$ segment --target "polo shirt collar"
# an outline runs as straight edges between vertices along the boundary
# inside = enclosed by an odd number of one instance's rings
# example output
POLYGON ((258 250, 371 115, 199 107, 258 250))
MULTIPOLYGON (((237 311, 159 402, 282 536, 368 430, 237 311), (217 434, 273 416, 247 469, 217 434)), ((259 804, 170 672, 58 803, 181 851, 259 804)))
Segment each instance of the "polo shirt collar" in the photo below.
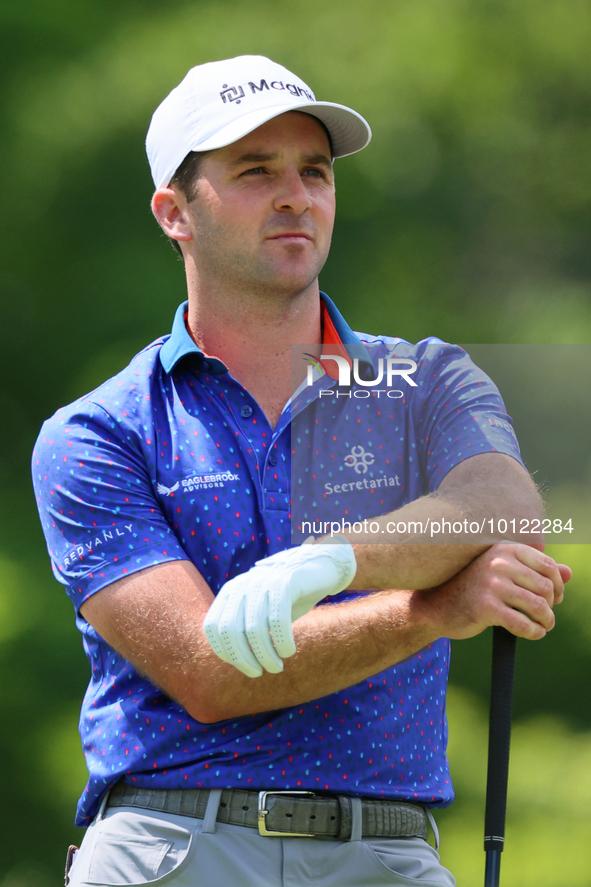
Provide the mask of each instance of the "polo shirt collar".
POLYGON ((216 358, 206 357, 203 352, 196 344, 188 333, 185 322, 185 318, 188 310, 188 300, 179 305, 174 318, 171 334, 160 349, 160 360, 165 372, 171 373, 179 361, 190 354, 195 355, 200 358, 204 363, 206 360, 212 373, 222 373, 228 371, 224 363, 216 358))
MULTIPOLYGON (((188 309, 188 300, 177 308, 170 337, 165 342, 160 351, 160 360, 165 372, 171 373, 180 360, 190 354, 196 355, 202 362, 207 364, 208 371, 214 374, 219 374, 227 372, 227 368, 223 362, 217 358, 205 355, 193 340, 186 329, 185 320, 188 309)), ((341 343, 346 346, 347 352, 351 358, 358 357, 363 363, 368 362, 371 366, 371 361, 368 350, 347 323, 332 300, 324 293, 319 293, 329 317, 341 343)))

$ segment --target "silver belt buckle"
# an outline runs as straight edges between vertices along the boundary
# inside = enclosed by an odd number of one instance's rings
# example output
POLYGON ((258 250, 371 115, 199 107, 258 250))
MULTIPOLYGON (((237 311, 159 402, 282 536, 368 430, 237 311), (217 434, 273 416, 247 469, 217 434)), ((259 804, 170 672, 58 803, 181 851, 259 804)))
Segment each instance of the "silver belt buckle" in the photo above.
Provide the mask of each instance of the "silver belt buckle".
POLYGON ((303 795, 312 796, 316 794, 311 791, 278 791, 260 791, 258 797, 258 826, 259 834, 266 837, 273 836, 286 838, 293 837, 316 837, 313 834, 277 831, 271 831, 266 829, 265 818, 269 812, 266 808, 266 800, 269 795, 277 795, 299 796, 303 795))

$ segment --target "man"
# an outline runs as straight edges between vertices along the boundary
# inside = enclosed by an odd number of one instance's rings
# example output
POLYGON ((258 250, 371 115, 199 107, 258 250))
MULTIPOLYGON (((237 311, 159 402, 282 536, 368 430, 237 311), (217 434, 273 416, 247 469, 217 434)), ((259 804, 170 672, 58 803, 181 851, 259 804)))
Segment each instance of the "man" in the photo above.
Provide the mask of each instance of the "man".
MULTIPOLYGON (((570 571, 531 546, 480 542, 427 546, 398 528, 409 521, 498 518, 500 497, 511 514, 534 513, 539 506, 534 486, 523 468, 498 394, 488 379, 435 339, 416 362, 419 395, 401 415, 413 442, 382 499, 371 497, 372 484, 347 487, 355 514, 396 524, 390 545, 375 545, 347 530, 337 538, 293 546, 290 531, 290 420, 301 414, 298 396, 319 415, 328 399, 306 384, 307 364, 291 379, 291 344, 300 343, 354 362, 362 344, 317 284, 328 254, 335 209, 333 159, 363 148, 371 135, 365 121, 346 107, 316 101, 306 83, 266 58, 247 56, 195 67, 154 113, 146 145, 156 188, 151 207, 164 232, 181 248, 189 298, 178 310, 171 335, 150 345, 119 375, 53 417, 41 431, 33 459, 36 492, 55 574, 72 599, 93 672, 81 716, 81 733, 91 777, 78 809, 77 824, 90 826, 70 872, 70 884, 303 885, 454 884, 426 837, 431 808, 450 804, 453 795, 445 757, 445 688, 450 638, 469 637, 496 623, 524 638, 539 639, 550 629, 570 571), (471 414, 469 439, 454 431, 451 447, 440 440, 464 410, 471 414)), ((321 428, 322 441, 348 434, 344 396, 321 428)), ((397 452, 393 424, 384 416, 375 449, 397 452)), ((342 471, 362 455, 354 444, 342 471)), ((364 336, 369 349, 389 342, 364 336)))

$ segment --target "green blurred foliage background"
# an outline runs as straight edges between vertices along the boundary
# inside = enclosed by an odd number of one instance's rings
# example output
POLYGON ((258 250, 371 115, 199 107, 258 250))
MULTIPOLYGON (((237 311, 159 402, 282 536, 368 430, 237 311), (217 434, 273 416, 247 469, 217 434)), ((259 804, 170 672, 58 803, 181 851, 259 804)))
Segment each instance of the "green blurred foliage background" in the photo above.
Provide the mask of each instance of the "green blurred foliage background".
MULTIPOLYGON (((331 259, 320 280, 355 328, 419 339, 429 334, 464 343, 587 343, 591 342, 591 9, 588 0, 334 0, 321 4, 300 0, 282 5, 264 0, 100 0, 21 0, 0 6, 0 112, 4 210, 0 217, 2 348, 0 352, 0 484, 5 502, 0 517, 0 685, 2 785, 0 887, 52 887, 59 884, 65 847, 82 836, 72 825, 74 805, 86 778, 76 730, 77 710, 89 674, 68 603, 51 576, 29 481, 29 456, 40 423, 54 410, 119 369, 144 343, 169 330, 175 306, 185 297, 183 271, 148 212, 152 184, 143 151, 144 136, 154 107, 194 64, 244 53, 268 54, 309 81, 319 98, 350 104, 370 120, 375 140, 361 155, 337 161, 338 220, 331 259)), ((548 548, 576 570, 555 631, 540 644, 519 643, 507 842, 502 868, 505 887, 587 887, 591 880, 591 704, 591 562, 589 545, 548 548)), ((453 646, 450 753, 459 799, 440 819, 443 861, 455 871, 460 887, 481 882, 490 634, 453 646)), ((555 454, 574 435, 568 415, 554 418, 561 391, 541 368, 534 383, 555 454)), ((576 417, 584 464, 575 480, 556 479, 563 502, 589 514, 591 470, 589 426, 576 417)), ((589 416, 588 376, 578 380, 584 415, 589 416)), ((503 391, 511 402, 511 379, 503 391)))

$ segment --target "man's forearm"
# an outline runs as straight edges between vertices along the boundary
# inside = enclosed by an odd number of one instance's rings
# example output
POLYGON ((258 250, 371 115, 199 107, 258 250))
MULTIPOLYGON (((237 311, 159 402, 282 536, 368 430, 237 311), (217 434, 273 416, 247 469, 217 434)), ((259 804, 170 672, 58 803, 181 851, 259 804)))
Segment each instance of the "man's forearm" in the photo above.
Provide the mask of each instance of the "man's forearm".
POLYGON ((241 675, 231 665, 211 659, 200 719, 216 720, 300 704, 351 686, 411 656, 441 637, 464 638, 472 637, 491 625, 502 625, 519 636, 534 640, 542 638, 554 625, 553 605, 562 599, 563 579, 554 561, 537 551, 523 546, 507 544, 493 547, 448 582, 426 591, 385 591, 367 595, 348 602, 323 605, 315 608, 293 624, 297 653, 286 660, 282 674, 265 674, 254 680, 241 675))
POLYGON ((280 674, 264 674, 255 681, 217 657, 205 637, 203 622, 213 598, 203 579, 188 561, 178 561, 146 569, 104 589, 85 602, 81 612, 102 636, 142 673, 179 703, 197 720, 205 723, 290 706, 323 696, 352 685, 407 657, 433 640, 441 629, 427 619, 430 603, 424 601, 422 609, 415 606, 413 593, 405 591, 369 594, 348 602, 318 606, 299 619, 293 626, 298 652, 285 661, 285 670, 280 674))
POLYGON ((411 503, 392 513, 375 520, 380 529, 375 535, 366 537, 367 541, 361 541, 353 534, 343 534, 353 544, 357 565, 357 572, 351 587, 360 589, 407 588, 430 588, 448 580, 490 546, 490 542, 458 542, 438 543, 417 528, 427 527, 430 521, 446 522, 452 526, 464 519, 464 510, 460 505, 441 496, 429 496, 411 503), (391 525, 408 528, 406 533, 389 533, 386 526, 391 525))
POLYGON ((284 671, 280 674, 264 674, 255 680, 246 677, 211 653, 210 670, 207 682, 212 692, 202 694, 209 700, 200 706, 198 718, 207 722, 297 705, 349 687, 407 658, 436 639, 439 632, 433 621, 428 619, 429 603, 418 600, 412 591, 388 591, 364 596, 353 601, 318 606, 293 624, 297 653, 285 661, 284 671))
POLYGON ((414 501, 391 513, 364 522, 362 533, 357 533, 346 528, 342 534, 353 544, 357 563, 357 573, 350 587, 361 589, 405 588, 429 588, 447 581, 499 539, 499 528, 504 539, 530 544, 543 542, 539 535, 518 535, 523 519, 539 518, 543 513, 542 502, 534 483, 523 467, 510 457, 494 453, 475 456, 458 465, 444 479, 436 493, 414 501), (373 532, 366 532, 365 524, 371 524, 373 532))
POLYGON ((88 599, 80 611, 103 638, 198 721, 209 722, 295 705, 346 688, 406 658, 440 637, 467 638, 496 623, 521 636, 533 639, 541 637, 554 625, 552 606, 562 598, 562 580, 552 559, 526 546, 494 546, 446 584, 427 591, 382 591, 360 597, 352 601, 318 606, 293 623, 298 653, 286 660, 284 672, 251 679, 217 657, 204 636, 203 622, 214 598, 205 581, 189 561, 177 561, 153 567, 124 578, 88 599))

